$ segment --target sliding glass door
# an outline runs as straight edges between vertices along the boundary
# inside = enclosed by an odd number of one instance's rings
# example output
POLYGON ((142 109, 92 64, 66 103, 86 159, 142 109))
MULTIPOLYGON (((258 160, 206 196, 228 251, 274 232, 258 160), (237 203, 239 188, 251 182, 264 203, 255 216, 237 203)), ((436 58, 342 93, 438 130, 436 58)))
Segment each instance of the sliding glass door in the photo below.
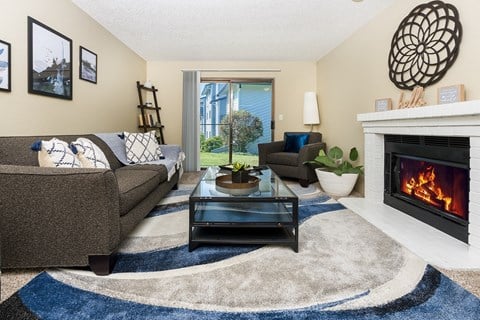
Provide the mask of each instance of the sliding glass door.
POLYGON ((273 79, 252 79, 244 80, 232 79, 226 80, 202 79, 200 105, 200 145, 201 151, 200 158, 201 168, 213 165, 223 165, 238 161, 253 165, 258 165, 258 151, 257 144, 272 141, 273 133, 272 125, 273 113, 273 79))

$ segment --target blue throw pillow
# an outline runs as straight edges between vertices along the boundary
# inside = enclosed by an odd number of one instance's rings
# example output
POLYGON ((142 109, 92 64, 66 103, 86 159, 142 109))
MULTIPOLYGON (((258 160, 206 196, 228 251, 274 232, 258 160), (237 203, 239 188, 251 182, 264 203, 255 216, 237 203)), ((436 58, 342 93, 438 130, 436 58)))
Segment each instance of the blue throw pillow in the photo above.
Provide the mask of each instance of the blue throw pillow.
POLYGON ((298 153, 303 146, 307 144, 309 139, 309 135, 308 133, 304 134, 290 134, 286 133, 286 139, 285 143, 284 152, 293 152, 298 153))

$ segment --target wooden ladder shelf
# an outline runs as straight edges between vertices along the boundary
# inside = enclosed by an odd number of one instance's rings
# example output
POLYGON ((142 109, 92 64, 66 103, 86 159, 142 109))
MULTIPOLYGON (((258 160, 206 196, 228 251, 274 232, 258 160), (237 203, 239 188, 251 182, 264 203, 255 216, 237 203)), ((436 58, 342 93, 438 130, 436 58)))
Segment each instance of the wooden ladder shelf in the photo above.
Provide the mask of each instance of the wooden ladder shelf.
POLYGON ((161 144, 165 144, 163 132, 164 125, 162 125, 160 114, 161 109, 158 105, 157 97, 156 94, 158 90, 154 86, 148 87, 144 86, 137 80, 137 87, 139 99, 139 103, 138 107, 141 112, 141 116, 139 122, 139 128, 143 128, 144 132, 152 130, 156 130, 157 141, 161 144), (142 90, 152 94, 154 102, 153 104, 149 103, 144 103, 143 99, 142 90), (146 111, 154 111, 155 116, 151 115, 153 114, 146 111))

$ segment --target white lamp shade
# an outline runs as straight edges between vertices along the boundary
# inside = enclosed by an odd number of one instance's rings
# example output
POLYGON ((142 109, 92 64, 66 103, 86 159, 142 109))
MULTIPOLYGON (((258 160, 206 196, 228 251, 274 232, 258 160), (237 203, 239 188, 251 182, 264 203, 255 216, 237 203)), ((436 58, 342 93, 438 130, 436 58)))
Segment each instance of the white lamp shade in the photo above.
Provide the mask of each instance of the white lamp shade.
POLYGON ((316 93, 314 92, 305 92, 304 97, 303 121, 304 124, 309 124, 311 125, 320 123, 316 93))

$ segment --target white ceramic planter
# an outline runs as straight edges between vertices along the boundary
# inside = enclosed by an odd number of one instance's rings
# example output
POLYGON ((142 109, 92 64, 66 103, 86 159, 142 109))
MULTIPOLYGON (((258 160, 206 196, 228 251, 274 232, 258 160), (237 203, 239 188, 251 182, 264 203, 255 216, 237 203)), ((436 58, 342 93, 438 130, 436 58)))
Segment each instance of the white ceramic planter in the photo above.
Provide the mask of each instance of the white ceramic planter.
POLYGON ((358 174, 352 173, 345 174, 338 176, 331 172, 323 171, 317 168, 315 169, 321 188, 328 194, 332 196, 341 197, 348 196, 353 189, 358 178, 358 174))

